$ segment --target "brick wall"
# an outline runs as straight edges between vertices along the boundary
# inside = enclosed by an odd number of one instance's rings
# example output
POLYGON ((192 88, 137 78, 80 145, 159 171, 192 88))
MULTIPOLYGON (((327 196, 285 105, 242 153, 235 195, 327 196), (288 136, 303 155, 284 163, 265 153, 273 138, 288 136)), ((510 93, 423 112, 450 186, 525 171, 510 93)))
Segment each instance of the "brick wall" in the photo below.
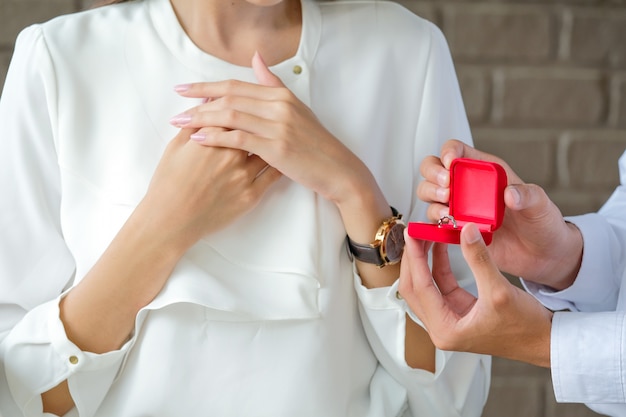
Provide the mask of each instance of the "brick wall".
MULTIPOLYGON (((572 0, 503 0, 497 1, 397 0, 417 13, 438 24, 446 34, 453 56, 477 147, 501 156, 527 181, 542 185, 566 215, 596 211, 618 184, 617 160, 626 148, 626 1, 572 0)), ((491 393, 484 417, 561 417, 596 416, 585 406, 577 404, 559 404, 555 402, 549 370, 495 358, 491 393)))
POLYGON ((611 192, 618 181, 617 159, 626 147, 626 2, 622 0, 607 1, 593 0, 503 0, 499 1, 399 0, 413 11, 437 23, 446 34, 456 63, 460 81, 477 146, 502 156, 528 181, 543 185, 565 214, 577 214, 596 210, 611 192))
MULTIPOLYGON (((542 185, 567 215, 597 210, 618 183, 617 159, 626 148, 626 0, 397 0, 410 9, 440 26, 448 39, 454 58, 477 147, 503 156, 526 181, 542 185)), ((581 405, 555 403, 549 371, 516 362, 495 359, 492 388, 484 417, 579 417, 596 415, 581 405)), ((31 23, 83 8, 90 0, 0 0, 0 80, 4 80, 15 37, 19 29, 31 23)))

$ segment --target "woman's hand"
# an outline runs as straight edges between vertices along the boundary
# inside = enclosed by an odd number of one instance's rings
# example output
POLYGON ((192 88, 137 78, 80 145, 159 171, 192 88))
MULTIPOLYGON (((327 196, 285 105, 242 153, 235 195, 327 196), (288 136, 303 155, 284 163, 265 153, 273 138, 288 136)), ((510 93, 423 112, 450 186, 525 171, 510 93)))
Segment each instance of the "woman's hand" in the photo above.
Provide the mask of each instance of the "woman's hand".
MULTIPOLYGON (((317 193, 337 205, 348 234, 354 241, 366 243, 371 242, 382 221, 391 216, 391 210, 374 177, 362 161, 324 127, 309 108, 296 97, 268 68, 259 55, 255 54, 252 60, 252 66, 259 84, 231 80, 222 82, 189 84, 176 88, 184 97, 203 98, 207 101, 173 118, 174 124, 181 127, 199 129, 191 138, 204 146, 230 148, 256 155, 286 176, 317 193)), ((390 285, 387 280, 371 283, 365 278, 367 285, 390 285)), ((370 265, 362 265, 359 269, 362 273, 370 265)))
MULTIPOLYGON (((195 130, 183 129, 168 145, 154 174, 147 193, 141 204, 143 215, 153 216, 154 220, 166 240, 189 246, 205 235, 223 228, 235 219, 255 206, 268 188, 272 184, 280 177, 280 173, 257 156, 241 150, 220 147, 202 146, 189 138, 195 130)), ((222 131, 218 128, 205 128, 207 132, 222 131)))
POLYGON ((463 255, 475 276, 478 290, 478 298, 459 287, 450 267, 447 251, 447 245, 416 240, 408 236, 402 263, 399 291, 409 306, 424 324, 436 346, 441 349, 493 355, 548 367, 550 363, 550 338, 552 313, 530 295, 509 283, 492 260, 476 225, 469 223, 461 231, 461 242, 463 255), (429 268, 428 253, 432 245, 432 273, 429 268))
MULTIPOLYGON (((391 216, 391 210, 373 175, 362 161, 324 127, 309 108, 296 97, 267 67, 259 55, 255 54, 251 65, 260 84, 255 84, 232 80, 212 83, 199 83, 180 86, 176 89, 185 97, 204 98, 206 102, 174 118, 173 122, 180 127, 199 129, 191 138, 204 146, 230 148, 256 155, 286 176, 317 193, 337 205, 348 235, 355 241, 361 243, 370 243, 383 221, 391 216)), ((422 328, 408 323, 406 339, 407 364, 434 372, 434 347, 422 328)), ((369 288, 389 286, 398 278, 399 265, 393 265, 383 268, 357 261, 357 266, 362 284, 369 288)))
POLYGON ((493 243, 489 247, 489 252, 500 269, 514 275, 558 289, 564 289, 571 285, 577 275, 582 257, 583 242, 581 234, 575 226, 565 222, 559 210, 541 187, 533 184, 525 184, 503 160, 494 156, 477 150, 459 141, 451 140, 444 144, 440 158, 432 156, 424 159, 420 167, 421 172, 425 179, 418 187, 417 193, 419 198, 429 203, 428 217, 435 221, 448 213, 450 175, 448 170, 453 159, 463 157, 500 163, 506 171, 509 185, 505 191, 504 197, 506 208, 503 224, 494 235, 493 243))
MULTIPOLYGON (((83 350, 102 354, 117 349, 130 337, 138 310, 149 303, 161 290, 183 253, 205 234, 218 230, 255 205, 280 174, 258 157, 239 150, 201 146, 189 138, 195 130, 183 129, 168 145, 154 174, 146 195, 97 262, 79 284, 70 291, 60 304, 60 315, 69 339, 83 350)), ((62 416, 74 406, 67 382, 67 380, 42 395, 44 411, 62 416)))
POLYGON ((197 83, 178 87, 179 93, 185 97, 208 98, 207 102, 189 110, 173 119, 179 127, 200 129, 192 137, 202 145, 239 149, 259 156, 270 165, 293 180, 311 189, 329 200, 337 203, 349 196, 354 184, 349 182, 356 178, 369 178, 369 172, 362 162, 321 124, 311 110, 294 95, 267 67, 260 56, 256 54, 251 62, 260 85, 233 80, 210 83, 197 83), (218 130, 209 127, 223 128, 218 130))

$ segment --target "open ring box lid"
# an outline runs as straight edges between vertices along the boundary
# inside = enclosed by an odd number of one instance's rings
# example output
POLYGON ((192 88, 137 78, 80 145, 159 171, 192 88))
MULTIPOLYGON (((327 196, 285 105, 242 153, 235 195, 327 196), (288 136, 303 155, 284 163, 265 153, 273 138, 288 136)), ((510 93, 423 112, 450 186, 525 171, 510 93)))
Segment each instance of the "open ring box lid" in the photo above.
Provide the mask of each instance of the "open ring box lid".
POLYGON ((477 225, 487 246, 491 243, 493 233, 501 226, 503 220, 505 208, 504 201, 504 190, 508 184, 505 170, 499 164, 495 163, 464 158, 459 158, 452 161, 450 168, 450 186, 449 213, 451 218, 445 217, 446 223, 441 221, 437 224, 414 222, 408 222, 408 235, 417 239, 456 244, 460 244, 460 233, 463 226, 467 223, 471 222, 477 225))

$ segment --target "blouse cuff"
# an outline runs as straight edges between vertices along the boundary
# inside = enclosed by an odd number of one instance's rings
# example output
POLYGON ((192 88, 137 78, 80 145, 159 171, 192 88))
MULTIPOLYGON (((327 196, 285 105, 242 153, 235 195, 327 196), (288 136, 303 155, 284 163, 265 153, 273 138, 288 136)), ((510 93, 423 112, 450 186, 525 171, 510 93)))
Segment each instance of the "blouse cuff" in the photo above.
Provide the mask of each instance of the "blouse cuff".
POLYGON ((417 323, 425 329, 424 325, 411 310, 399 294, 399 280, 396 280, 392 286, 369 289, 363 286, 358 276, 355 277, 355 288, 365 315, 372 329, 376 335, 376 340, 381 344, 381 348, 387 352, 395 367, 399 371, 411 375, 412 380, 426 384, 431 383, 441 375, 452 353, 436 349, 435 364, 435 373, 412 368, 406 363, 405 354, 406 319, 407 314, 417 323))
POLYGON ((597 312, 593 313, 557 312, 553 318, 551 338, 551 369, 555 395, 558 402, 611 403, 626 403, 626 374, 620 371, 626 366, 626 358, 621 357, 626 350, 626 312, 597 312))
POLYGON ((41 415, 43 406, 40 394, 51 389, 67 379, 73 400, 81 416, 93 416, 114 380, 131 342, 127 342, 121 349, 101 354, 82 351, 68 339, 59 316, 59 305, 60 297, 32 309, 7 337, 3 343, 3 357, 8 385, 15 402, 24 412, 25 416, 41 415))
POLYGON ((489 391, 491 357, 467 353, 444 351, 436 348, 435 359, 435 373, 420 369, 413 369, 405 362, 406 315, 423 327, 423 323, 412 313, 403 299, 397 295, 399 280, 390 287, 371 289, 365 288, 357 277, 355 287, 361 303, 361 314, 363 318, 364 327, 374 351, 381 364, 393 378, 407 388, 407 400, 412 410, 420 410, 427 401, 432 409, 438 410, 435 414, 453 417, 464 416, 478 416, 483 408, 489 391))

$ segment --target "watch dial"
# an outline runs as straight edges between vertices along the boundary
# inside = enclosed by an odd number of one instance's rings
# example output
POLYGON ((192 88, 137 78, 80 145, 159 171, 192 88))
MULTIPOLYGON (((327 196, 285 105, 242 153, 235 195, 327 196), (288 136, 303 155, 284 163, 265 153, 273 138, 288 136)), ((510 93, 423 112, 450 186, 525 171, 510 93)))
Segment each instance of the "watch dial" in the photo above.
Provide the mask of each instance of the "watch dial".
POLYGON ((394 263, 400 261, 404 248, 405 244, 404 237, 404 233, 405 225, 401 223, 395 223, 389 232, 386 245, 386 254, 387 258, 390 263, 394 263))

